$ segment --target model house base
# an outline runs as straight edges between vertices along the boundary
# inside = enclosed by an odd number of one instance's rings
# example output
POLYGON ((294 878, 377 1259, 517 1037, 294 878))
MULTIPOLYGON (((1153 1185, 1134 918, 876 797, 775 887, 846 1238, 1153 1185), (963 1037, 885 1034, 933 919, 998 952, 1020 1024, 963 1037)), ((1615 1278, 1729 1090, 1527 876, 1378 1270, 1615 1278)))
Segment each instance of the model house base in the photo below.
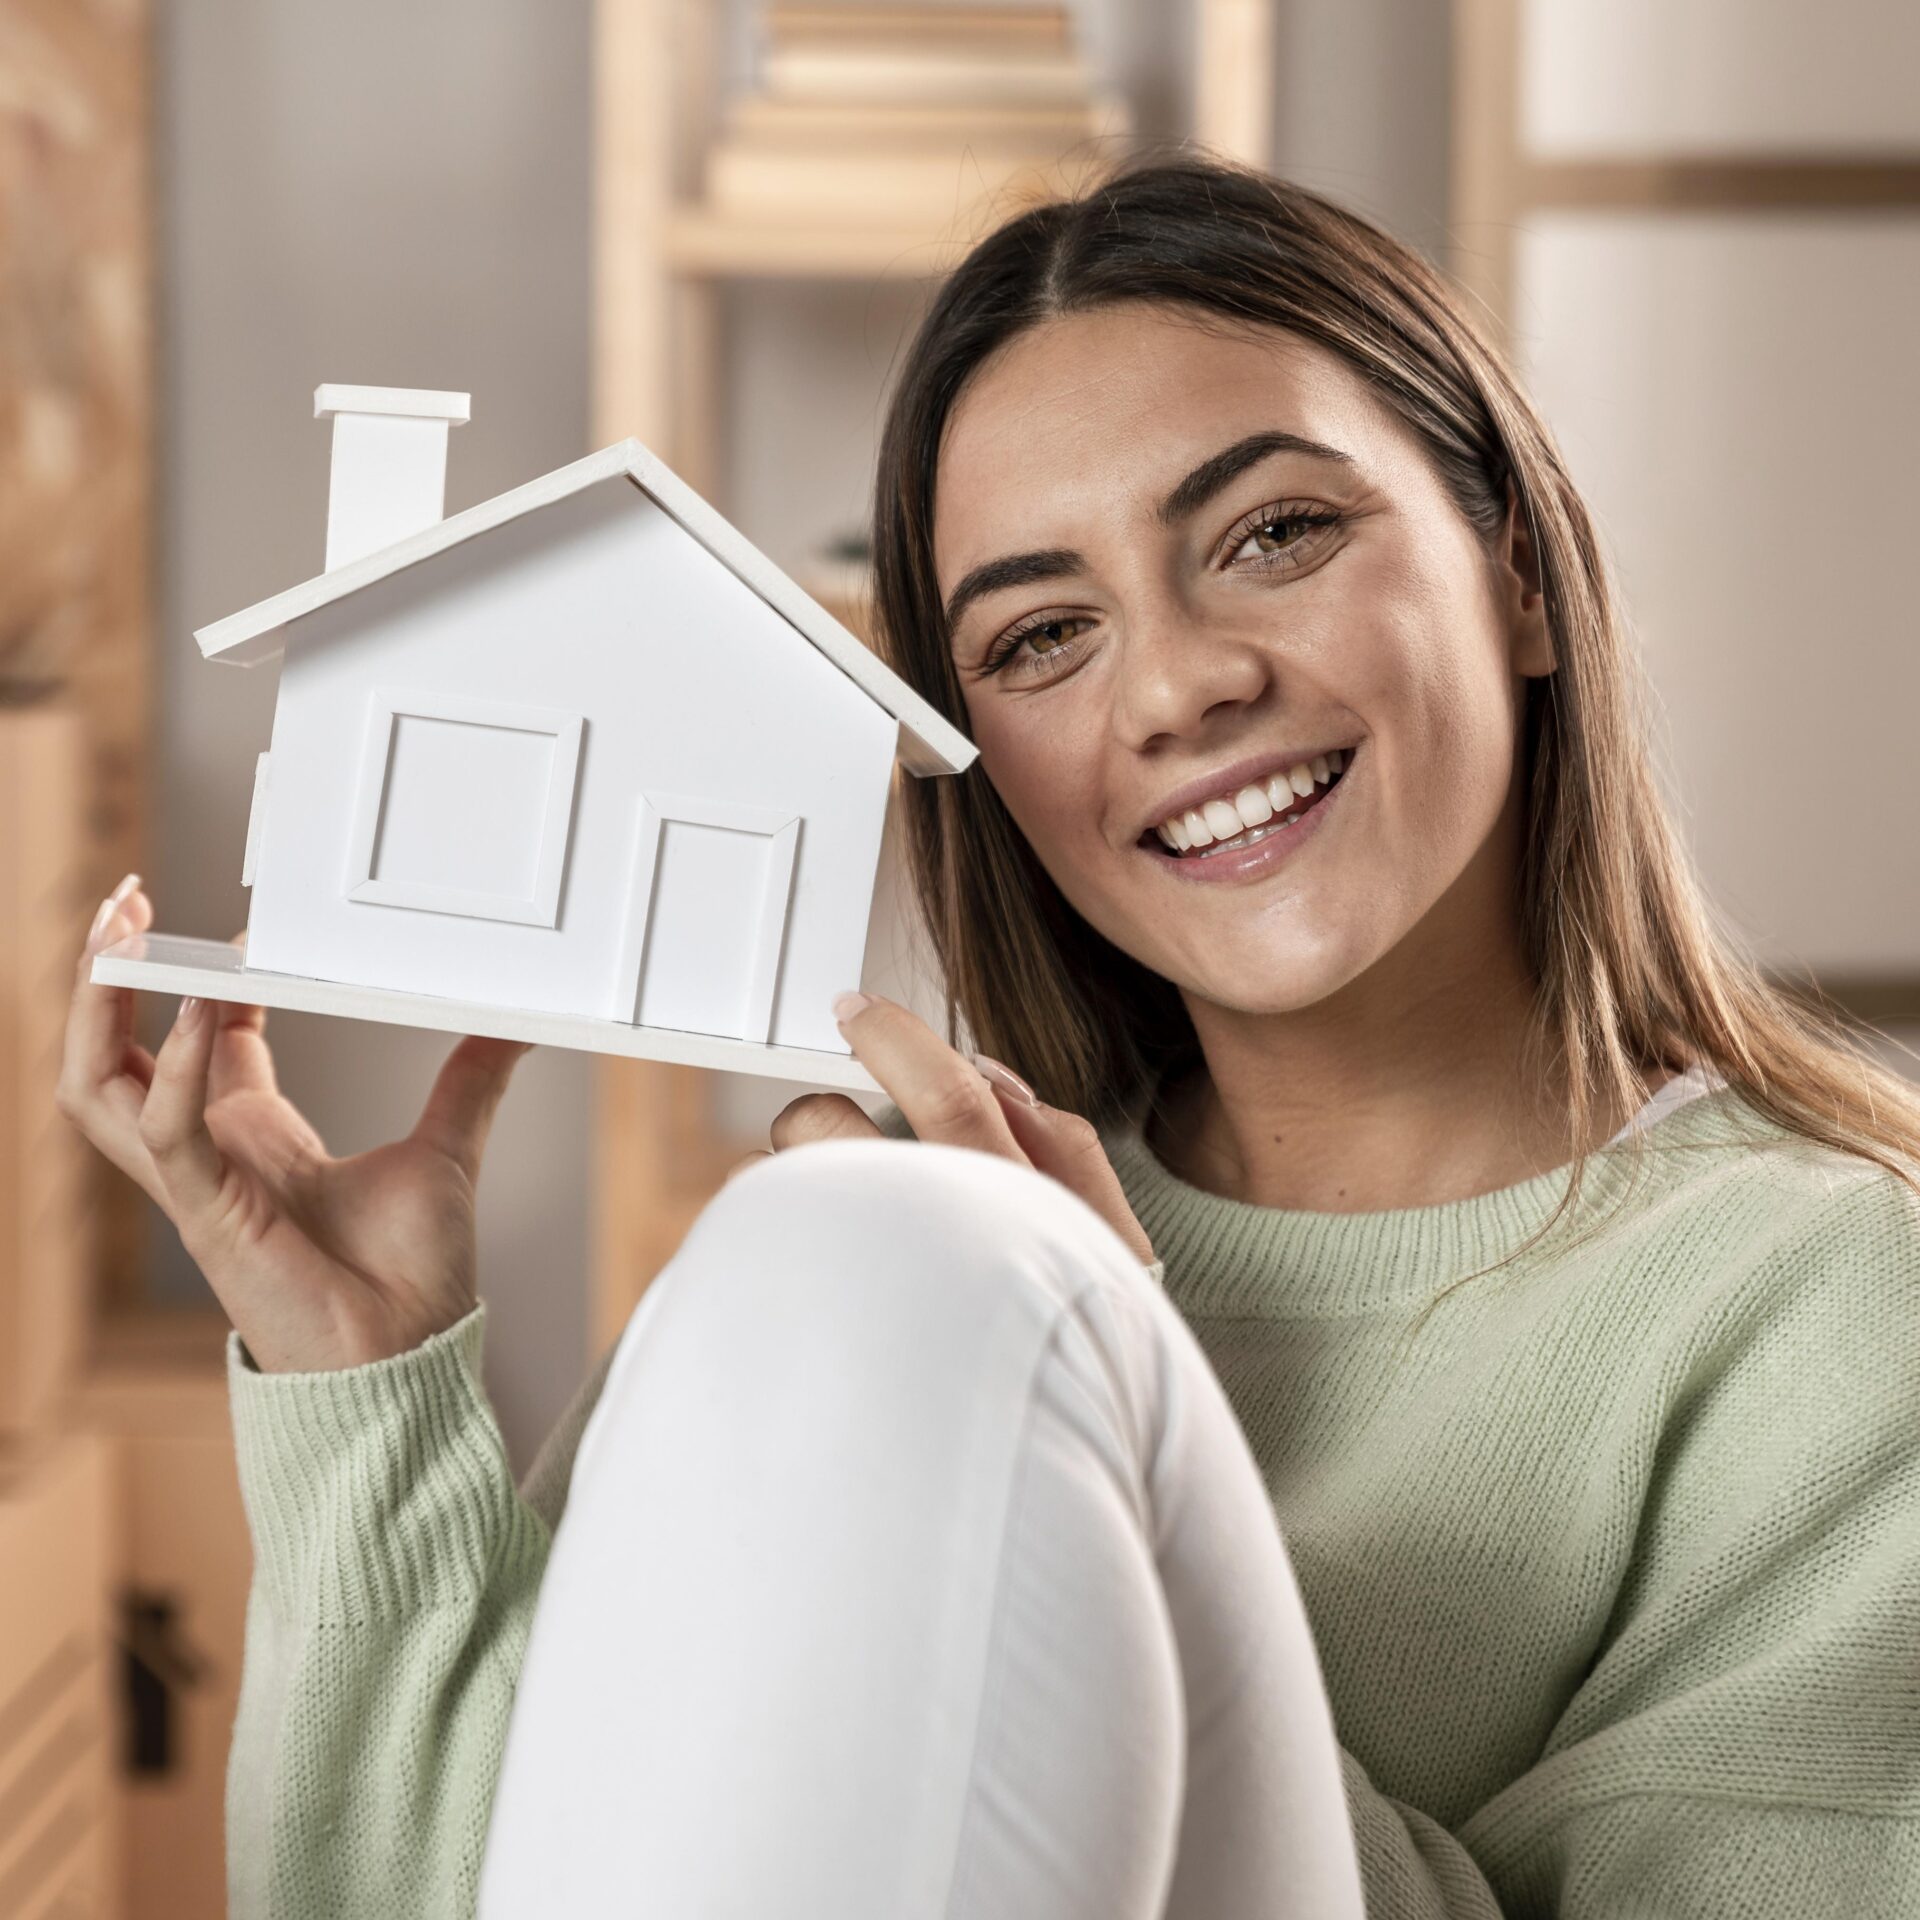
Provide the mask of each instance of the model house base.
POLYGON ((148 932, 127 937, 96 955, 90 977, 95 983, 465 1034, 481 1035, 668 1062, 862 1092, 882 1091, 852 1055, 586 1017, 461 1001, 420 993, 339 983, 247 967, 244 951, 229 942, 148 932))

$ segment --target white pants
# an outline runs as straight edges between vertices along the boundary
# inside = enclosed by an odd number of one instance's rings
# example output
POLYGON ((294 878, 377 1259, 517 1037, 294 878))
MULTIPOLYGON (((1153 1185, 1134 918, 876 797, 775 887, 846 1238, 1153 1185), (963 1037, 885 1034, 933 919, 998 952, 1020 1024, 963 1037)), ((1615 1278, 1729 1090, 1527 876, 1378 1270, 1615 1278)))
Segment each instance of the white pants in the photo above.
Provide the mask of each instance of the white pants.
POLYGON ((1202 1351, 1151 1275, 1083 1201, 1032 1170, 970 1150, 883 1140, 794 1147, 740 1174, 706 1208, 631 1320, 583 1442, 533 1624, 491 1823, 480 1904, 483 1920, 1150 1920, 1358 1920, 1364 1910, 1330 1713, 1299 1594, 1257 1466, 1202 1351))

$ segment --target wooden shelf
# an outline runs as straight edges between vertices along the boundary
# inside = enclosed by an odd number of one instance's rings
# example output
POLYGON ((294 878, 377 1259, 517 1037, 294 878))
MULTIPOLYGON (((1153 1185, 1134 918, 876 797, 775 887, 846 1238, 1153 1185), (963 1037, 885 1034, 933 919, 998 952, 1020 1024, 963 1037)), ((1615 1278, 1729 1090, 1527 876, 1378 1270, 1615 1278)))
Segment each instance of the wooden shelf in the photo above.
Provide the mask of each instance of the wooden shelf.
POLYGON ((934 278, 947 271, 966 252, 966 240, 930 238, 927 230, 813 222, 763 225, 745 223, 731 215, 692 205, 669 213, 665 227, 667 262, 681 273, 708 278, 934 278))

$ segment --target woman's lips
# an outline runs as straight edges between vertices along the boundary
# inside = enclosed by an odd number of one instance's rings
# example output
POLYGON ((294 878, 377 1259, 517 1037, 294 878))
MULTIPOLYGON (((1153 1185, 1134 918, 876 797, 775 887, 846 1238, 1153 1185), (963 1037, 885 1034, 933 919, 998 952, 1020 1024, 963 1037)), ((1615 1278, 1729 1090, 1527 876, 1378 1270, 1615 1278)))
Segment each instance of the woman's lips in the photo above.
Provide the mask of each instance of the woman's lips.
POLYGON ((1290 858, 1320 832, 1329 807, 1336 806, 1349 781, 1359 750, 1350 751, 1339 777, 1290 810, 1292 823, 1283 815, 1252 831, 1242 844, 1184 854, 1172 854, 1155 838, 1140 842, 1140 851, 1180 879, 1196 882, 1229 883, 1262 876, 1290 858))

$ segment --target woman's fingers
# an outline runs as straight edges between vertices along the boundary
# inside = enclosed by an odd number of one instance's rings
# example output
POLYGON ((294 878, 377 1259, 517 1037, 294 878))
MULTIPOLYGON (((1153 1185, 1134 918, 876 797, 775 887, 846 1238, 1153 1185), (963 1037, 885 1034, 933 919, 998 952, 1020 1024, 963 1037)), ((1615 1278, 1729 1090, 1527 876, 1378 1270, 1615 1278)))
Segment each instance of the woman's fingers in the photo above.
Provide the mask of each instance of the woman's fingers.
POLYGON ((129 874, 99 907, 79 957, 67 1031, 62 1075, 79 1086, 97 1087, 119 1072, 133 1038, 134 990, 94 983, 91 976, 94 957, 105 947, 151 924, 152 906, 138 889, 138 876, 129 874))
POLYGON ((897 1105, 919 1140, 964 1146, 1017 1159, 1024 1157, 983 1074, 908 1009, 882 997, 849 994, 836 1003, 836 1018, 855 1055, 897 1105))
POLYGON ((1031 1164, 1082 1198, 1115 1229, 1145 1265, 1156 1259, 1149 1239, 1133 1213, 1095 1126, 1081 1115, 1033 1103, 1005 1086, 999 1088, 1003 1115, 1031 1164))
POLYGON ((191 1250, 207 1238, 224 1185, 225 1160, 207 1127, 205 1113, 210 1065, 217 1022, 213 1008, 205 999, 191 996, 181 999, 172 1028, 155 1058, 154 1070, 138 1123, 139 1137, 166 1193, 168 1211, 191 1250))
MULTIPOLYGON (((213 1008, 218 1024, 210 1078, 210 1099, 217 1101, 234 1092, 243 1090, 274 1094, 279 1091, 270 1047, 265 1037, 267 1014, 265 1007, 250 1003, 222 1001, 213 1008)), ((244 929, 230 938, 229 944, 244 947, 246 936, 244 929)))
POLYGON ((153 1058, 133 1041, 134 994, 131 989, 97 984, 90 978, 94 956, 104 947, 151 923, 151 905, 138 890, 137 876, 131 875, 101 904, 79 958, 63 1044, 62 1065, 56 1089, 56 1106, 102 1153, 158 1201, 155 1176, 138 1134, 140 1112, 153 1069, 153 1058))
POLYGON ((773 1121, 769 1135, 775 1152, 811 1142, 837 1138, 880 1138, 879 1129, 852 1100, 839 1093, 806 1093, 787 1105, 773 1121))
POLYGON ((411 1138, 446 1155, 464 1170, 470 1182, 476 1183, 488 1133, 514 1068, 533 1043, 470 1035, 460 1040, 445 1059, 411 1138))

